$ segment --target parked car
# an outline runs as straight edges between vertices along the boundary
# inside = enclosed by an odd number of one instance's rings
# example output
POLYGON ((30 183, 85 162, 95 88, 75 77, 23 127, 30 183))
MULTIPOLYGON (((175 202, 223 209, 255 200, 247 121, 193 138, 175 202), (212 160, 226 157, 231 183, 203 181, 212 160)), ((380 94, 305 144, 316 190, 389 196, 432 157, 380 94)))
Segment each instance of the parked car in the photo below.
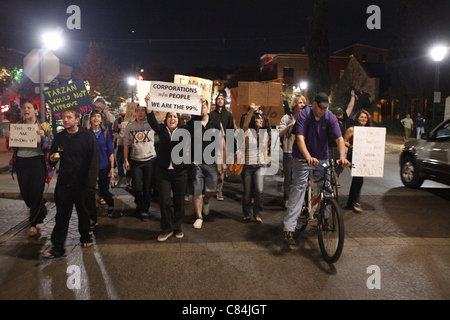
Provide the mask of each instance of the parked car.
POLYGON ((450 118, 440 124, 430 133, 423 133, 420 139, 408 141, 403 146, 401 151, 399 160, 400 168, 400 175, 402 182, 406 187, 413 188, 418 188, 422 185, 423 181, 427 179, 450 185, 450 118))

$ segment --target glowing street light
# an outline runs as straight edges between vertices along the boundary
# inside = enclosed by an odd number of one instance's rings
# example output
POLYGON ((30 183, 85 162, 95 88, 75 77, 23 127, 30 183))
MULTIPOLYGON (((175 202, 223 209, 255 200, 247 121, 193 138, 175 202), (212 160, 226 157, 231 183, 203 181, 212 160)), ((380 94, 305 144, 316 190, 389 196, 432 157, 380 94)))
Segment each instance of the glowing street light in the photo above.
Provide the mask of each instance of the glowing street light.
POLYGON ((43 45, 39 51, 39 73, 40 95, 40 106, 41 110, 40 114, 42 122, 45 122, 46 107, 45 106, 44 87, 45 83, 44 82, 44 57, 46 48, 49 50, 57 50, 62 43, 62 39, 59 33, 47 33, 42 35, 43 45))
POLYGON ((134 102, 134 89, 133 91, 135 84, 136 86, 136 79, 133 77, 129 77, 128 80, 129 86, 130 84, 131 92, 131 102, 134 102))
POLYGON ((439 83, 440 67, 440 63, 444 58, 448 50, 449 49, 445 46, 441 45, 434 47, 430 50, 430 54, 432 58, 436 63, 435 79, 434 96, 433 112, 432 123, 432 127, 435 128, 438 123, 437 114, 437 110, 441 101, 441 94, 439 91, 439 83))
POLYGON ((305 90, 307 87, 308 83, 306 81, 302 81, 300 84, 300 86, 301 90, 305 90))

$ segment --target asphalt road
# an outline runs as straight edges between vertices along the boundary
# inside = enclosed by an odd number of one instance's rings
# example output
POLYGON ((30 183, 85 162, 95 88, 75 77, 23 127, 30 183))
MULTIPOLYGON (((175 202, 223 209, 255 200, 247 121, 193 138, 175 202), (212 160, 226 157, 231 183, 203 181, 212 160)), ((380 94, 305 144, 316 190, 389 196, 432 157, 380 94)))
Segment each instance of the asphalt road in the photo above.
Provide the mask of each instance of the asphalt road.
MULTIPOLYGON (((114 190, 117 205, 125 214, 121 219, 110 219, 104 216, 104 208, 100 210, 100 227, 94 232, 95 242, 94 248, 82 249, 78 244, 76 217, 72 218, 67 245, 68 253, 65 258, 52 261, 40 260, 40 252, 48 248, 55 210, 51 203, 49 215, 38 238, 27 238, 26 223, 19 222, 18 227, 3 234, 0 243, 0 299, 67 300, 180 300, 167 305, 167 315, 183 315, 204 306, 217 307, 215 315, 227 315, 228 305, 238 306, 260 304, 266 305, 264 315, 278 316, 281 308, 285 311, 298 311, 298 303, 290 301, 301 299, 399 300, 412 299, 450 299, 450 187, 427 181, 421 189, 413 190, 403 187, 398 176, 398 150, 387 150, 384 178, 365 178, 361 202, 365 212, 357 215, 351 211, 344 211, 346 238, 343 254, 337 263, 331 264, 324 263, 318 248, 316 231, 312 225, 301 235, 299 244, 289 252, 281 251, 283 209, 280 201, 282 180, 278 175, 265 180, 264 224, 243 223, 240 205, 242 186, 238 177, 233 177, 225 183, 225 202, 211 202, 211 214, 207 217, 201 230, 192 229, 192 207, 188 204, 186 220, 182 227, 186 235, 184 239, 171 238, 163 244, 155 241, 159 231, 157 204, 152 202, 152 215, 149 221, 142 222, 131 215, 133 207, 132 198, 122 189, 114 190)), ((0 199, 2 205, 26 219, 26 211, 20 199, 0 199)), ((341 176, 340 203, 344 206, 350 183, 349 170, 341 176)), ((153 301, 151 308, 162 306, 153 301)), ((213 309, 202 309, 209 312, 213 309)))

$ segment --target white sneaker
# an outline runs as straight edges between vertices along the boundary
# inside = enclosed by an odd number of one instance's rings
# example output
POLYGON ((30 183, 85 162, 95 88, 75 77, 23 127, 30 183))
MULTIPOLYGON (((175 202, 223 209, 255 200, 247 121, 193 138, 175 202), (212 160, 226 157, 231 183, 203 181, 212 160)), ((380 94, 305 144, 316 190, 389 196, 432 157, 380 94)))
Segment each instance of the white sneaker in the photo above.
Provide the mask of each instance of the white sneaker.
POLYGON ((210 212, 210 207, 209 203, 207 203, 203 202, 202 209, 202 211, 203 215, 207 216, 210 212))
POLYGON ((197 229, 201 229, 203 221, 203 219, 199 218, 197 218, 194 223, 193 226, 193 228, 197 229))
POLYGON ((173 235, 173 232, 171 232, 167 234, 161 234, 157 237, 157 241, 160 242, 166 241, 169 238, 173 235))

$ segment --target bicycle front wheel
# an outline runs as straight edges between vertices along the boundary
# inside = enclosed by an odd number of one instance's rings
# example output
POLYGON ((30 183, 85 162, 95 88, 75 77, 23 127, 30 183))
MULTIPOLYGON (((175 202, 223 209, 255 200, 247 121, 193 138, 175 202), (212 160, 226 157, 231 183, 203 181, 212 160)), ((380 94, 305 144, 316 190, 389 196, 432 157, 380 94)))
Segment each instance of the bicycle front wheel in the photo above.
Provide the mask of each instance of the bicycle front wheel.
POLYGON ((318 220, 318 239, 321 252, 324 260, 330 263, 336 262, 340 258, 344 244, 344 224, 340 208, 336 200, 329 198, 331 199, 326 199, 322 202, 318 220))

